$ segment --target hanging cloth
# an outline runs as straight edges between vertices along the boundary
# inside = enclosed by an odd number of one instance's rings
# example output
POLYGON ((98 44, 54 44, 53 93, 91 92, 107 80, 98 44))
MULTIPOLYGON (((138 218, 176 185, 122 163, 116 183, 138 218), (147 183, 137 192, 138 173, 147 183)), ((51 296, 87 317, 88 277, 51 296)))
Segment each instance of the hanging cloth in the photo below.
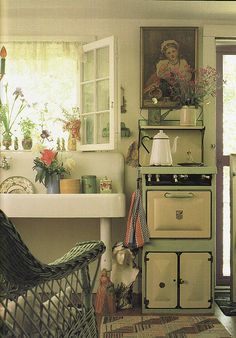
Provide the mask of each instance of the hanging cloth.
POLYGON ((129 212, 128 216, 126 233, 124 242, 124 246, 132 248, 138 248, 142 247, 145 243, 149 242, 149 233, 148 228, 146 222, 146 217, 145 212, 143 208, 140 189, 138 188, 132 195, 131 203, 129 212))

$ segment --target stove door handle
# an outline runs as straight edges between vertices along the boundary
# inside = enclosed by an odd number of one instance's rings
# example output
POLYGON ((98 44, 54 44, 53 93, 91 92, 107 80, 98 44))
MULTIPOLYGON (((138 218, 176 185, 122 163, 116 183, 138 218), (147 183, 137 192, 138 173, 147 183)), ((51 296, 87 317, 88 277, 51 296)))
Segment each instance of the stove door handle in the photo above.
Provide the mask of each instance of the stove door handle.
POLYGON ((166 192, 164 195, 165 198, 193 198, 194 196, 195 195, 191 192, 185 193, 172 193, 166 192))

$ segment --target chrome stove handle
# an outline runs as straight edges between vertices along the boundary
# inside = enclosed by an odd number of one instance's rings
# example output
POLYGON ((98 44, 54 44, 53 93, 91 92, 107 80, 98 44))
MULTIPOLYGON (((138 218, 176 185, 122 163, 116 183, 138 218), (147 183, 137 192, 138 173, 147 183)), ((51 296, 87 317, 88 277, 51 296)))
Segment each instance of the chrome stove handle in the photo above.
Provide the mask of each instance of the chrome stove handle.
POLYGON ((182 194, 178 193, 170 193, 166 192, 164 195, 165 198, 193 198, 194 196, 195 195, 191 192, 182 194))

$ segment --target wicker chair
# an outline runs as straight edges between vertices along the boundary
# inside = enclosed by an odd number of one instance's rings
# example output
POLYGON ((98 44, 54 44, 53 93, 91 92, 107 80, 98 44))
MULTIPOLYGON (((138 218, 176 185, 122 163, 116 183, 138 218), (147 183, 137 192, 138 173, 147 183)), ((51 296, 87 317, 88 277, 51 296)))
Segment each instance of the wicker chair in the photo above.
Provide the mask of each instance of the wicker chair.
POLYGON ((48 337, 52 338, 79 337, 83 338, 90 337, 98 337, 96 318, 92 301, 92 291, 99 268, 101 256, 105 249, 103 242, 95 241, 80 242, 62 257, 50 264, 43 264, 32 255, 29 250, 23 242, 13 223, 8 219, 4 213, 0 210, 0 337, 17 337, 40 338, 48 337), (97 259, 97 266, 93 275, 90 279, 89 264, 97 259))

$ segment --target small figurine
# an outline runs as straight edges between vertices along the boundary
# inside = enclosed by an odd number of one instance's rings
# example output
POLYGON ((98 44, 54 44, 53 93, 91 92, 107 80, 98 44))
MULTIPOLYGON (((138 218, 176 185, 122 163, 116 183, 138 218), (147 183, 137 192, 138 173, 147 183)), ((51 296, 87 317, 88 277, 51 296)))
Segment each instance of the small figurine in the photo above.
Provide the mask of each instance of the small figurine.
POLYGON ((115 300, 114 286, 110 279, 110 278, 106 269, 103 269, 101 273, 100 282, 96 295, 95 306, 95 312, 98 314, 111 314, 115 312, 116 311, 115 300))
POLYGON ((57 150, 60 151, 61 150, 60 139, 58 136, 57 141, 57 150))
POLYGON ((65 146, 65 140, 66 139, 62 138, 61 143, 61 149, 62 151, 66 151, 65 146))
POLYGON ((111 280, 114 285, 115 292, 116 298, 116 303, 117 309, 126 309, 132 307, 133 289, 133 285, 140 270, 136 266, 134 261, 135 257, 134 252, 130 249, 125 247, 121 242, 116 244, 113 248, 112 255, 112 263, 111 280))
POLYGON ((18 142, 18 138, 16 137, 15 136, 14 143, 14 150, 18 150, 19 146, 18 142))

